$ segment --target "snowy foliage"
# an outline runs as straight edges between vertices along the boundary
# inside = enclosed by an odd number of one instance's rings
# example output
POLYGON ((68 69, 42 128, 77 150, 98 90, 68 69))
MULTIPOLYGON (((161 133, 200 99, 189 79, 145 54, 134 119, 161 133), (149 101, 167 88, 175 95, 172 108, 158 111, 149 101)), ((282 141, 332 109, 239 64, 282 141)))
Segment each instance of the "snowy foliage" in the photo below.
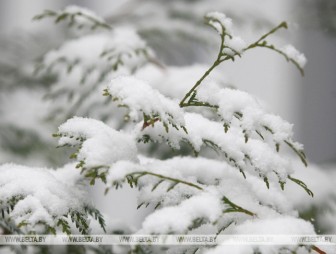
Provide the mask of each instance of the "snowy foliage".
MULTIPOLYGON (((151 206, 152 210, 143 222, 141 228, 132 232, 144 234, 191 234, 206 227, 213 234, 316 234, 313 225, 299 217, 295 201, 290 202, 288 196, 292 194, 287 187, 294 183, 303 189, 289 189, 293 192, 301 192, 311 199, 314 194, 303 181, 293 176, 296 172, 292 164, 297 162, 285 151, 288 146, 306 167, 307 162, 302 145, 293 140, 292 125, 276 115, 269 113, 260 101, 245 92, 227 86, 225 78, 219 76, 215 68, 224 62, 243 56, 246 51, 259 47, 269 49, 281 55, 296 66, 303 75, 305 57, 290 45, 280 49, 269 42, 268 37, 288 25, 283 22, 250 44, 235 34, 232 20, 222 13, 210 12, 205 17, 208 24, 218 32, 220 39, 219 51, 215 61, 208 69, 198 66, 180 68, 168 66, 163 67, 154 57, 153 53, 135 31, 124 28, 113 28, 90 11, 76 7, 69 7, 59 12, 48 11, 35 18, 54 17, 56 22, 64 21, 78 29, 88 26, 93 29, 92 33, 87 31, 77 38, 67 41, 57 49, 46 53, 37 69, 37 75, 55 75, 48 97, 59 100, 52 113, 57 116, 60 111, 67 112, 59 118, 67 118, 54 135, 58 140, 59 147, 68 146, 75 150, 70 157, 76 162, 56 171, 6 164, 0 167, 0 203, 3 216, 0 224, 10 232, 60 232, 71 233, 73 228, 84 234, 90 234, 89 216, 95 218, 104 230, 105 223, 100 213, 88 203, 83 185, 88 182, 93 186, 99 178, 106 186, 106 192, 126 184, 139 190, 138 208, 151 206), (156 151, 149 154, 144 147, 156 148, 166 144, 176 152, 165 158, 156 151), (184 85, 191 80, 192 84, 184 85)), ((200 248, 203 253, 282 253, 286 251, 308 253, 317 246, 255 246, 230 247, 222 246, 211 248, 192 246, 182 253, 197 252, 200 248)), ((139 246, 134 246, 133 253, 148 253, 139 246)), ((174 253, 173 245, 169 250, 174 253)))
POLYGON ((153 126, 156 121, 162 122, 168 132, 168 123, 178 129, 178 125, 184 129, 184 122, 183 113, 176 102, 165 97, 145 83, 137 79, 130 77, 120 77, 113 80, 105 91, 105 95, 110 96, 113 101, 118 101, 119 106, 127 107, 129 111, 127 117, 128 118, 134 121, 138 121, 143 117, 144 119, 143 128, 146 128, 149 124, 153 126))
MULTIPOLYGON (((82 115, 91 114, 92 108, 97 107, 104 108, 101 96, 102 85, 117 74, 129 74, 133 73, 148 62, 153 58, 153 52, 147 47, 145 42, 137 35, 135 31, 129 28, 119 28, 109 32, 103 32, 85 35, 67 42, 58 49, 50 51, 44 56, 42 61, 37 65, 36 72, 39 76, 51 76, 55 77, 51 91, 45 96, 50 100, 56 100, 60 103, 51 104, 48 117, 59 119, 59 121, 63 121, 74 115, 82 115)), ((102 111, 98 117, 101 118, 108 113, 102 111)))
POLYGON ((70 164, 56 171, 50 169, 40 168, 32 168, 11 164, 5 164, 0 167, 1 180, 0 181, 0 209, 2 214, 1 225, 10 232, 21 233, 50 233, 55 234, 59 232, 63 232, 69 234, 72 232, 79 232, 85 234, 90 232, 89 225, 90 217, 94 216, 104 228, 105 223, 99 212, 87 201, 87 193, 84 188, 83 181, 80 175, 73 170, 74 166, 70 164))

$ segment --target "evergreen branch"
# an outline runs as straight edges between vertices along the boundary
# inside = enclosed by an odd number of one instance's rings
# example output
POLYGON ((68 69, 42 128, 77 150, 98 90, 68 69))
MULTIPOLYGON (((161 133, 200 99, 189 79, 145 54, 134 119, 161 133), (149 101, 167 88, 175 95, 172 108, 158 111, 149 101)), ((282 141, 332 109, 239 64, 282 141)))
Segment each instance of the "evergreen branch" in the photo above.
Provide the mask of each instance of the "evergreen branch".
POLYGON ((94 185, 97 178, 101 180, 104 183, 106 183, 106 178, 107 170, 103 171, 104 172, 99 172, 100 169, 107 169, 110 167, 106 166, 100 166, 89 168, 85 168, 83 163, 81 167, 82 169, 82 174, 85 170, 85 174, 84 176, 90 179, 90 185, 94 185))
MULTIPOLYGON (((196 90, 202 83, 207 76, 219 65, 223 62, 229 60, 234 60, 234 57, 237 56, 241 57, 241 53, 240 53, 224 44, 225 36, 233 37, 226 33, 223 25, 218 22, 222 29, 222 33, 220 33, 221 41, 220 48, 216 59, 212 65, 186 94, 180 102, 180 107, 197 106, 207 106, 209 105, 196 104, 192 104, 192 97, 196 90), (232 55, 225 54, 223 51, 226 47, 233 51, 234 54, 232 55), (190 99, 187 101, 188 97, 190 99)), ((286 60, 292 62, 299 70, 302 76, 304 75, 304 71, 298 62, 293 59, 289 57, 283 52, 272 45, 268 45, 266 41, 264 41, 269 35, 273 34, 279 30, 279 29, 283 28, 287 29, 288 27, 286 22, 279 23, 279 25, 272 29, 267 33, 262 36, 255 42, 251 44, 242 51, 244 52, 253 48, 259 47, 263 47, 271 49, 280 54, 284 56, 286 60)))
POLYGON ((67 233, 65 234, 69 235, 71 234, 71 230, 70 226, 66 220, 62 218, 60 218, 57 223, 57 227, 58 226, 62 228, 62 232, 67 233))
MULTIPOLYGON (((179 105, 181 106, 179 107, 185 107, 189 106, 189 105, 188 101, 186 104, 185 102, 190 96, 201 84, 206 77, 218 66, 221 62, 219 58, 217 58, 215 62, 213 64, 203 75, 189 91, 184 97, 181 101, 179 105)), ((222 53, 219 53, 219 57, 221 54, 222 53)))
POLYGON ((240 206, 239 206, 231 201, 226 197, 224 196, 222 199, 222 201, 226 204, 230 205, 231 208, 226 209, 224 212, 225 213, 237 212, 244 213, 250 216, 257 216, 256 214, 248 210, 243 208, 240 206))
POLYGON ((144 47, 142 48, 134 48, 127 50, 129 51, 123 50, 124 51, 117 50, 114 48, 104 50, 100 55, 100 57, 104 58, 109 62, 113 62, 112 69, 115 71, 121 66, 125 64, 123 60, 127 57, 130 58, 136 57, 140 57, 142 56, 147 61, 145 62, 150 62, 158 66, 160 67, 158 68, 164 69, 165 67, 157 60, 150 53, 148 48, 144 47))
POLYGON ((316 246, 314 245, 312 245, 312 250, 313 250, 320 254, 328 254, 316 246))
POLYGON ((246 51, 257 46, 260 42, 267 38, 269 35, 273 34, 279 30, 279 29, 283 28, 288 29, 288 26, 286 22, 281 22, 280 24, 271 30, 267 33, 262 36, 255 42, 249 45, 244 51, 246 51))
POLYGON ((103 216, 98 209, 95 208, 90 206, 86 206, 85 208, 84 206, 84 209, 86 213, 91 215, 96 221, 98 221, 99 224, 106 234, 106 224, 105 220, 103 216))
POLYGON ((203 217, 199 217, 195 219, 194 219, 191 224, 191 225, 188 226, 188 231, 195 230, 197 228, 198 228, 203 225, 209 221, 207 218, 203 217))
POLYGON ((304 165, 307 167, 308 165, 305 154, 303 151, 296 149, 294 145, 290 142, 285 140, 284 142, 298 155, 304 165))
POLYGON ((154 176, 158 178, 166 180, 171 181, 177 184, 182 184, 195 188, 199 190, 204 190, 202 187, 196 184, 179 179, 166 176, 147 171, 141 171, 137 172, 132 172, 125 177, 130 176, 132 177, 135 176, 134 181, 135 185, 137 185, 137 180, 141 177, 145 176, 146 175, 154 176))
POLYGON ((242 167, 238 165, 235 159, 229 156, 227 152, 226 152, 218 145, 212 141, 207 139, 203 139, 203 143, 207 146, 214 150, 216 152, 221 151, 224 155, 227 160, 226 161, 230 164, 234 166, 235 168, 239 169, 240 172, 246 180, 246 175, 242 167))
MULTIPOLYGON (((65 10, 59 11, 45 10, 44 12, 33 17, 33 20, 41 20, 47 18, 54 18, 54 23, 58 23, 62 21, 68 21, 68 26, 71 27, 75 24, 75 21, 77 17, 82 17, 86 19, 88 21, 92 23, 91 29, 93 30, 99 27, 104 29, 111 30, 112 28, 110 25, 105 22, 85 13, 81 11, 73 12, 68 12, 67 9, 63 9, 65 10)), ((78 29, 81 29, 83 25, 79 23, 78 29)))
MULTIPOLYGON (((173 188, 178 184, 182 184, 195 188, 199 190, 204 190, 202 187, 193 183, 189 182, 179 179, 166 176, 147 171, 141 171, 137 172, 133 172, 127 175, 126 174, 126 178, 131 187, 133 187, 133 183, 136 187, 139 178, 144 176, 147 175, 153 176, 161 179, 171 181, 175 183, 169 187, 168 191, 172 188, 173 188)), ((224 196, 222 201, 232 207, 225 210, 224 213, 238 212, 247 214, 248 215, 252 216, 256 216, 256 214, 250 211, 239 206, 231 201, 226 197, 224 196)), ((141 204, 137 207, 140 207, 144 204, 141 204)))
POLYGON ((217 231, 216 236, 217 237, 219 235, 230 226, 234 223, 234 221, 230 221, 229 223, 223 226, 217 231))
POLYGON ((87 219, 87 215, 77 211, 72 211, 71 213, 70 211, 70 216, 71 220, 75 225, 79 232, 85 235, 86 235, 90 232, 88 231, 89 227, 87 219))
MULTIPOLYGON (((110 96, 112 100, 113 101, 118 103, 117 105, 121 107, 124 107, 128 109, 128 111, 136 110, 137 111, 143 116, 143 121, 142 130, 150 126, 154 127, 155 122, 161 122, 164 127, 167 133, 168 133, 169 129, 168 125, 170 125, 177 130, 181 129, 186 133, 188 133, 186 127, 182 124, 178 122, 175 122, 175 116, 170 112, 163 109, 164 113, 156 108, 154 108, 149 112, 144 113, 144 110, 138 108, 134 108, 134 105, 130 105, 126 100, 125 102, 125 98, 119 97, 112 92, 114 91, 110 91, 109 88, 107 88, 103 90, 103 95, 106 96, 110 96), (166 120, 162 119, 166 118, 166 120)), ((164 99, 166 99, 165 96, 164 99)))
POLYGON ((314 197, 314 193, 309 189, 305 183, 298 179, 294 178, 289 175, 288 178, 290 180, 302 187, 308 194, 309 195, 312 197, 314 197))
POLYGON ((264 42, 256 44, 255 47, 260 47, 269 49, 274 51, 278 53, 284 57, 288 62, 292 62, 300 72, 301 75, 304 76, 304 71, 302 67, 301 67, 299 63, 292 58, 288 57, 284 52, 278 49, 273 45, 268 45, 266 41, 264 41, 264 42))
MULTIPOLYGON (((186 104, 185 102, 196 90, 201 84, 206 77, 221 63, 222 52, 224 48, 225 32, 224 32, 220 34, 221 41, 219 51, 216 59, 212 65, 195 84, 187 93, 184 97, 179 104, 181 108, 182 107, 186 107, 189 106, 190 100, 186 104)), ((225 28, 222 26, 223 31, 225 31, 225 28)))
POLYGON ((267 44, 267 41, 264 40, 270 35, 273 34, 282 28, 288 29, 288 26, 286 22, 282 22, 277 26, 267 33, 259 38, 257 41, 251 44, 247 47, 244 50, 244 52, 257 47, 261 47, 270 49, 280 54, 285 57, 285 58, 288 62, 292 62, 297 68, 300 72, 303 77, 304 75, 304 71, 303 69, 298 62, 293 59, 289 57, 283 52, 275 47, 275 46, 267 44))
MULTIPOLYGON (((293 143, 289 140, 283 140, 283 142, 287 144, 298 156, 302 162, 307 168, 308 164, 308 163, 306 159, 306 156, 303 150, 298 150, 293 143)), ((265 130, 269 132, 273 135, 274 133, 274 131, 269 127, 265 125, 264 126, 265 130)), ((278 152, 280 148, 280 144, 276 143, 276 151, 278 152)))

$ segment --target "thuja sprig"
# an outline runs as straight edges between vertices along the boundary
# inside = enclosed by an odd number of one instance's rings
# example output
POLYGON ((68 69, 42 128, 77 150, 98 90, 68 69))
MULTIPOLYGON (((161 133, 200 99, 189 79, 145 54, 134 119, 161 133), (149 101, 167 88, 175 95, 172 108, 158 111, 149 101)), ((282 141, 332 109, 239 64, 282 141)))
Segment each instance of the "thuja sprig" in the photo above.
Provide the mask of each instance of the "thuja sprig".
POLYGON ((265 39, 270 35, 276 33, 280 28, 288 29, 288 26, 286 22, 281 22, 279 25, 274 28, 264 35, 260 37, 257 41, 251 44, 246 48, 243 50, 245 51, 258 47, 267 48, 276 52, 285 57, 285 58, 288 62, 292 62, 297 68, 300 72, 303 77, 304 75, 304 70, 296 60, 290 57, 282 51, 277 48, 273 45, 268 43, 265 39))
MULTIPOLYGON (((196 90, 201 84, 206 77, 219 65, 225 60, 223 58, 222 60, 224 45, 225 47, 225 37, 226 35, 231 36, 226 32, 226 28, 219 21, 218 23, 220 27, 221 27, 222 31, 220 35, 220 39, 221 41, 219 51, 216 59, 212 65, 195 84, 186 94, 179 104, 181 108, 182 107, 191 106, 192 101, 196 98, 196 90), (188 102, 186 102, 188 98, 189 98, 188 102)), ((210 24, 209 22, 213 21, 210 19, 206 19, 207 23, 210 24)), ((206 106, 204 105, 198 105, 201 106, 206 106)))
POLYGON ((197 89, 202 83, 207 76, 218 66, 222 63, 228 60, 234 61, 235 57, 237 56, 241 57, 243 53, 251 49, 259 47, 266 48, 270 49, 276 52, 285 57, 287 61, 292 62, 298 69, 303 76, 304 72, 302 66, 294 59, 288 56, 287 54, 266 41, 267 37, 275 33, 281 28, 287 29, 288 27, 287 22, 282 22, 278 25, 262 36, 256 41, 244 48, 239 52, 228 46, 225 42, 226 38, 231 39, 234 37, 227 32, 226 28, 221 21, 215 18, 211 18, 207 17, 206 22, 210 25, 216 29, 220 34, 220 41, 221 39, 219 50, 216 58, 212 65, 209 68, 186 94, 180 102, 180 107, 197 106, 202 106, 214 108, 216 109, 219 106, 215 105, 211 105, 205 102, 199 102, 196 97, 197 93, 197 89), (224 48, 228 48, 234 53, 229 54, 225 52, 224 48))
MULTIPOLYGON (((198 106, 211 108, 217 111, 219 107, 218 105, 212 105, 207 102, 202 102, 197 99, 197 89, 216 67, 226 60, 233 60, 237 56, 241 57, 242 53, 258 47, 267 48, 276 52, 285 57, 287 61, 292 62, 298 69, 303 76, 304 74, 302 61, 301 64, 293 57, 288 56, 286 53, 277 48, 266 40, 269 36, 281 29, 287 29, 288 27, 287 22, 282 22, 254 42, 250 44, 239 52, 226 45, 226 39, 232 39, 233 37, 225 26, 231 26, 231 20, 227 19, 224 14, 216 13, 212 13, 206 16, 207 23, 214 28, 220 34, 220 45, 218 55, 214 62, 189 91, 184 96, 180 103, 180 107, 198 106), (228 54, 224 49, 228 48, 232 51, 228 54)), ((297 148, 295 144, 290 139, 286 139, 282 141, 289 146, 298 156, 304 165, 307 166, 307 162, 305 154, 303 150, 297 148)), ((305 183, 288 175, 288 179, 302 187, 308 194, 313 197, 313 192, 309 189, 305 183)), ((243 116, 242 112, 237 112, 233 115, 239 119, 240 121, 243 116)), ((274 134, 273 130, 267 126, 263 126, 265 130, 273 134, 274 134)), ((275 146, 278 153, 280 149, 280 144, 277 140, 275 146)), ((246 131, 244 131, 245 142, 248 142, 249 137, 246 131)), ((224 124, 225 132, 227 132, 230 125, 225 122, 224 124)), ((267 177, 263 177, 264 181, 269 189, 269 182, 267 177)), ((279 180, 282 190, 284 187, 285 182, 279 180)), ((257 134, 264 140, 263 135, 256 129, 257 134)))
POLYGON ((309 189, 305 183, 298 179, 294 178, 290 176, 288 176, 288 179, 302 187, 308 194, 309 195, 312 197, 314 197, 314 193, 309 189))
MULTIPOLYGON (((178 184, 182 184, 190 187, 195 188, 201 191, 205 191, 203 187, 194 183, 176 178, 171 177, 160 174, 155 173, 148 171, 138 171, 125 175, 125 179, 132 188, 138 186, 138 182, 141 177, 147 176, 151 176, 161 179, 153 186, 152 191, 153 191, 162 183, 165 181, 169 181, 173 183, 168 187, 167 191, 169 191, 176 187, 178 184)), ((256 214, 244 208, 243 208, 230 200, 226 197, 224 196, 222 200, 225 204, 229 205, 230 207, 225 210, 224 213, 235 212, 244 213, 251 216, 256 216, 256 214)))
MULTIPOLYGON (((83 18, 87 21, 91 23, 91 29, 94 30, 98 28, 106 29, 107 30, 111 30, 112 28, 111 26, 102 20, 97 17, 93 16, 95 15, 90 15, 84 11, 81 11, 81 8, 76 11, 69 11, 67 7, 66 9, 60 11, 46 10, 44 12, 33 17, 33 20, 41 20, 47 18, 53 18, 55 23, 66 22, 69 27, 73 27, 76 23, 76 20, 79 16, 79 18, 83 18)), ((78 24, 77 28, 79 29, 83 28, 83 24, 78 24)))
POLYGON ((244 213, 250 216, 256 216, 256 214, 239 206, 231 201, 226 197, 224 196, 222 200, 223 200, 224 203, 230 206, 230 208, 228 208, 223 212, 226 213, 237 212, 244 213))
POLYGON ((292 143, 292 142, 285 140, 284 142, 298 155, 303 164, 307 167, 308 165, 307 161, 306 156, 303 150, 298 150, 292 143))
MULTIPOLYGON (((152 176, 165 180, 173 182, 174 188, 177 184, 182 184, 187 185, 191 187, 195 188, 199 190, 204 190, 202 187, 196 184, 179 179, 170 177, 155 173, 147 171, 140 171, 138 172, 133 172, 127 175, 126 178, 128 181, 131 187, 136 186, 137 186, 138 182, 139 179, 144 176, 148 175, 152 176)), ((153 187, 153 190, 155 190, 155 188, 159 185, 157 185, 153 187)), ((173 188, 169 187, 168 190, 170 190, 173 188)), ((160 181, 159 184, 161 183, 160 181)))

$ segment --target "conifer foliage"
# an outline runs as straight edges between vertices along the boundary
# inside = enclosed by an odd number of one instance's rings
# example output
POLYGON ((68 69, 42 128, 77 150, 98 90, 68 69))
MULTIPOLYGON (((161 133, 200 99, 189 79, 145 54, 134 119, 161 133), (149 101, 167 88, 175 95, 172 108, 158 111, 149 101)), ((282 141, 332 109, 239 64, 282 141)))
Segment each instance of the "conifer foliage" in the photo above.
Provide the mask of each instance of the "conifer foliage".
MULTIPOLYGON (((57 23, 63 23, 76 30, 76 36, 56 49, 47 53, 37 65, 35 75, 54 77, 48 97, 54 101, 50 114, 63 122, 54 135, 60 147, 68 146, 74 149, 70 159, 76 161, 56 170, 41 168, 31 168, 7 163, 0 167, 0 194, 1 226, 9 233, 72 233, 91 234, 90 221, 95 219, 104 231, 107 223, 101 214, 87 199, 85 184, 93 185, 100 179, 106 186, 106 191, 112 191, 126 185, 139 190, 138 208, 152 207, 151 213, 146 217, 137 233, 150 234, 191 234, 195 232, 209 232, 216 234, 272 233, 277 234, 315 234, 312 224, 298 217, 297 213, 287 200, 283 190, 290 184, 297 184, 297 191, 304 191, 313 198, 313 193, 303 181, 292 176, 295 172, 287 149, 300 159, 306 167, 307 161, 302 145, 293 140, 292 124, 269 112, 260 101, 247 93, 230 87, 224 87, 213 78, 217 67, 224 62, 232 62, 244 56, 245 52, 259 48, 273 51, 295 66, 303 76, 306 58, 291 45, 279 47, 271 43, 271 35, 282 29, 287 29, 286 21, 248 43, 235 34, 232 20, 222 13, 212 11, 205 16, 206 23, 218 33, 219 41, 218 54, 212 65, 202 73, 193 73, 200 76, 190 87, 182 83, 170 83, 173 92, 157 85, 143 74, 151 68, 168 73, 171 67, 162 65, 153 52, 134 30, 109 24, 89 10, 72 6, 60 11, 48 11, 36 16, 36 20, 51 18, 57 23), (148 152, 150 147, 168 147, 174 151, 164 158, 159 151, 148 152)), ((169 247, 170 253, 271 253, 268 246, 224 246, 212 248, 196 246, 182 247, 169 247)), ((315 246, 293 246, 272 246, 272 253, 311 253, 320 249, 315 246)), ((128 250, 132 253, 157 253, 161 248, 133 246, 128 250)))

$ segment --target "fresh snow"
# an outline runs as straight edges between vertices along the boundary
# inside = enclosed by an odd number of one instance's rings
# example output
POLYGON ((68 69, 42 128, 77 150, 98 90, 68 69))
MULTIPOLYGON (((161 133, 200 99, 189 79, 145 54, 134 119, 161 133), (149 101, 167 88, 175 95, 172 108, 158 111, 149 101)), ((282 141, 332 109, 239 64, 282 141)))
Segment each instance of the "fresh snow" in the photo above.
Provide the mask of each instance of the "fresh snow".
POLYGON ((170 145, 176 149, 180 149, 180 142, 185 141, 189 142, 198 153, 204 145, 209 141, 219 147, 226 154, 235 161, 237 165, 251 172, 255 171, 255 168, 258 168, 263 176, 269 176, 275 172, 278 174, 279 180, 286 181, 287 175, 293 173, 290 163, 279 155, 275 150, 261 140, 255 139, 245 142, 244 136, 241 134, 241 130, 237 128, 232 128, 229 132, 225 133, 222 124, 205 118, 199 114, 191 113, 186 113, 185 115, 186 129, 188 130, 188 134, 172 129, 166 134, 162 126, 156 125, 153 127, 138 132, 139 138, 143 135, 149 135, 151 139, 157 142, 164 142, 167 140, 170 145), (251 161, 255 167, 252 169, 248 166, 251 161), (251 159, 247 161, 246 154, 251 159))
POLYGON ((130 135, 114 130, 100 121, 94 119, 75 117, 70 119, 59 127, 59 132, 62 136, 59 140, 59 146, 68 145, 75 146, 81 144, 77 157, 79 161, 84 161, 86 167, 108 166, 120 160, 137 161, 137 149, 134 140, 130 135))
POLYGON ((224 32, 229 33, 229 35, 232 31, 232 19, 228 18, 224 13, 218 12, 210 12, 206 14, 205 19, 206 17, 209 21, 209 24, 213 26, 217 31, 220 35, 221 34, 224 32), (225 29, 225 31, 223 31, 223 26, 225 29))
POLYGON ((112 80, 108 86, 107 90, 113 99, 119 100, 121 104, 128 107, 130 120, 138 121, 143 118, 143 114, 150 116, 158 116, 161 121, 179 126, 183 126, 184 124, 183 111, 179 107, 177 101, 169 99, 164 96, 144 82, 131 76, 122 76, 112 80))
POLYGON ((21 222, 27 222, 27 231, 34 230, 39 223, 43 222, 52 227, 56 226, 56 220, 71 211, 83 211, 84 206, 89 205, 87 198, 87 193, 80 183, 81 176, 74 169, 74 165, 70 165, 56 171, 44 168, 33 168, 12 164, 5 164, 0 167, 1 180, 0 178, 0 207, 5 205, 12 197, 21 197, 17 204, 14 206, 14 210, 9 214, 9 218, 17 225, 21 222), (65 171, 72 177, 64 176, 65 171))
POLYGON ((207 193, 203 193, 184 201, 178 206, 172 206, 164 208, 158 211, 153 213, 147 217, 143 223, 141 233, 150 233, 163 234, 169 232, 174 232, 179 233, 186 232, 194 220, 200 218, 207 218, 211 222, 213 222, 221 215, 222 207, 220 200, 213 195, 207 193))
POLYGON ((292 59, 299 64, 299 65, 303 69, 307 62, 306 56, 305 58, 304 54, 300 53, 294 46, 290 45, 287 45, 280 49, 283 53, 287 55, 288 58, 292 59))

